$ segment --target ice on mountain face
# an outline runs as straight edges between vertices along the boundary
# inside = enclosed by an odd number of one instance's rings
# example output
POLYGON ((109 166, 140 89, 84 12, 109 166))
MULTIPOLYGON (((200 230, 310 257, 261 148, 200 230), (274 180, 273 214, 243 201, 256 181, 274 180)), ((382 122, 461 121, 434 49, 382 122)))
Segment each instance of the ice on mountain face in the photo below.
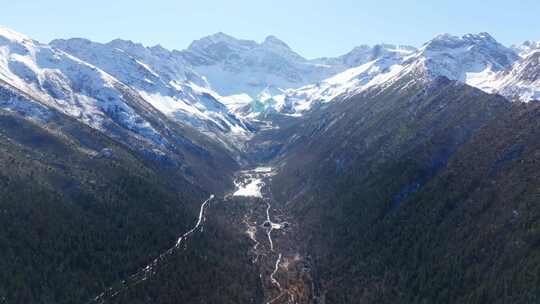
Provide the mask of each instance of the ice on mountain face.
POLYGON ((250 97, 244 101, 241 105, 239 105, 235 111, 237 114, 243 117, 248 120, 257 120, 261 117, 270 115, 279 112, 283 113, 282 109, 283 109, 285 101, 284 98, 283 91, 280 91, 280 94, 276 95, 272 95, 273 91, 269 89, 265 89, 254 99, 250 97))
POLYGON ((522 61, 516 65, 509 74, 517 81, 524 82, 538 83, 540 80, 540 50, 532 53, 522 61))
POLYGON ((493 80, 498 74, 490 69, 489 67, 484 70, 479 72, 466 72, 464 82, 472 86, 480 89, 486 92, 490 93, 494 93, 497 91, 493 83, 493 80))

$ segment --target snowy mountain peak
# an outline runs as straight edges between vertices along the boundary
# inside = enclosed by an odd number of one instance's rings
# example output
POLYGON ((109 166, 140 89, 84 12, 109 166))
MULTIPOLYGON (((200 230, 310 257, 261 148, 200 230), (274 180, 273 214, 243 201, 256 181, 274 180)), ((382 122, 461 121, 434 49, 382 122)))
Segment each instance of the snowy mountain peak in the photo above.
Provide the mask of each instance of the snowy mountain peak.
POLYGON ((267 37, 266 36, 265 40, 258 46, 266 52, 270 52, 276 55, 281 56, 289 60, 293 61, 302 62, 306 61, 306 59, 291 49, 288 44, 287 44, 278 38, 271 35, 267 37))
POLYGON ((272 47, 280 47, 289 50, 291 50, 291 48, 284 42, 275 36, 271 35, 267 36, 262 44, 262 45, 272 47))
POLYGON ((540 100, 540 51, 532 51, 529 55, 518 62, 509 70, 497 75, 490 80, 490 84, 496 90, 493 90, 511 99, 526 102, 534 100, 540 100))
POLYGON ((345 55, 335 58, 322 58, 315 61, 324 64, 345 66, 350 68, 322 81, 296 89, 287 90, 281 99, 284 100, 283 106, 277 110, 285 114, 298 115, 311 108, 314 103, 328 102, 340 96, 348 96, 377 87, 386 86, 404 77, 426 81, 433 81, 442 76, 474 86, 491 93, 500 92, 507 96, 516 96, 520 99, 527 100, 538 98, 538 65, 534 57, 522 63, 515 51, 500 44, 489 34, 484 32, 476 34, 468 34, 461 37, 442 33, 426 43, 419 49, 412 47, 387 44, 380 44, 372 47, 364 45, 357 47, 345 55))
POLYGON ((340 56, 342 57, 353 54, 362 54, 368 52, 372 49, 372 47, 368 45, 361 45, 354 47, 352 50, 344 55, 340 56))
POLYGON ((169 50, 164 47, 160 44, 159 44, 149 47, 150 50, 156 53, 166 53, 170 52, 169 50))
POLYGON ((516 75, 516 79, 521 81, 525 81, 534 82, 540 80, 540 50, 536 50, 535 52, 531 52, 521 63, 517 65, 512 72, 516 75))
POLYGON ((145 46, 140 43, 137 43, 130 40, 119 39, 115 39, 106 44, 109 45, 109 46, 125 50, 140 51, 138 52, 145 51, 147 48, 145 46))
POLYGON ((349 52, 341 56, 334 58, 324 58, 316 59, 315 62, 319 62, 323 64, 334 65, 342 65, 345 69, 357 67, 366 63, 382 57, 400 57, 412 54, 417 50, 415 47, 403 45, 396 45, 383 43, 372 46, 364 45, 357 46, 349 52))
POLYGON ((229 59, 227 56, 231 56, 242 55, 238 53, 253 52, 263 53, 268 52, 273 53, 278 55, 290 57, 296 60, 306 60, 292 50, 288 45, 277 37, 270 35, 261 43, 250 40, 239 39, 224 33, 220 32, 215 34, 205 37, 195 41, 188 47, 187 51, 211 57, 217 60, 229 59))
POLYGON ((88 45, 92 44, 92 41, 89 40, 84 38, 71 38, 67 39, 55 39, 50 42, 50 45, 61 44, 69 43, 70 44, 73 46, 80 45, 88 45))
POLYGON ((504 49, 507 51, 511 51, 499 43, 488 33, 483 32, 476 34, 466 34, 461 37, 445 33, 438 35, 431 40, 426 43, 422 48, 422 50, 430 51, 438 51, 448 49, 455 49, 463 47, 471 47, 475 46, 496 49, 504 49))
POLYGON ((307 60, 295 52, 285 43, 274 36, 270 36, 260 43, 249 40, 241 40, 222 33, 218 33, 193 42, 187 50, 180 52, 185 60, 189 63, 198 74, 206 76, 211 87, 223 96, 228 96, 246 94, 254 98, 265 88, 270 88, 276 93, 283 89, 295 88, 319 81, 341 71, 341 67, 337 68, 333 66, 323 65, 307 60))
POLYGON ((198 40, 193 41, 188 48, 187 51, 208 53, 210 48, 215 48, 219 50, 232 49, 250 49, 256 47, 257 45, 256 41, 238 39, 222 32, 217 33, 204 37, 198 40))
POLYGON ((172 52, 160 47, 146 47, 141 44, 126 40, 117 39, 105 44, 75 40, 58 40, 51 42, 54 46, 98 67, 135 90, 150 104, 165 115, 180 123, 185 124, 217 137, 228 144, 235 145, 236 135, 245 136, 248 132, 246 126, 218 100, 220 96, 209 88, 205 78, 196 73, 186 61, 180 51, 172 52))
POLYGON ((0 25, 0 37, 1 37, 10 41, 15 42, 21 43, 24 41, 33 41, 30 38, 22 34, 0 25))
POLYGON ((384 49, 389 51, 406 53, 408 52, 409 53, 413 52, 417 50, 417 48, 407 45, 398 45, 392 44, 382 43, 374 46, 373 48, 379 48, 384 49))
MULTIPOLYGON (((342 56, 309 60, 294 52, 285 42, 274 36, 268 36, 261 42, 240 39, 221 32, 194 41, 187 50, 168 50, 158 45, 150 47, 128 40, 117 39, 103 44, 80 38, 53 41, 47 46, 54 54, 63 54, 102 71, 104 78, 110 77, 134 89, 146 100, 163 113, 205 131, 217 129, 223 136, 234 130, 243 134, 247 127, 235 115, 247 116, 244 110, 258 108, 266 110, 270 107, 279 112, 296 115, 309 109, 314 102, 327 102, 345 93, 351 94, 389 83, 411 73, 420 78, 429 81, 441 76, 460 81, 490 92, 508 92, 519 85, 524 88, 510 95, 524 96, 529 100, 537 96, 538 58, 530 55, 540 48, 540 43, 529 41, 513 49, 505 47, 485 32, 460 36, 441 34, 424 44, 420 49, 410 46, 381 43, 373 46, 360 45, 342 56)), ((27 41, 34 42, 25 36, 0 27, 0 43, 6 44, 11 54, 34 54, 34 48, 27 41)), ((18 72, 26 82, 36 82, 31 65, 20 60, 4 68, 18 72)))
MULTIPOLYGON (((49 45, 40 43, 15 32, 3 30, 3 34, 7 33, 8 39, 0 39, 0 87, 12 87, 30 97, 25 101, 2 101, 3 107, 21 114, 30 119, 40 120, 44 109, 49 113, 54 109, 69 116, 73 117, 93 128, 108 132, 114 137, 128 130, 133 136, 157 149, 167 149, 167 141, 156 127, 148 118, 148 110, 134 90, 126 86, 110 75, 93 65, 49 45)), ((126 143, 130 139, 122 138, 126 143)), ((80 43, 84 40, 74 40, 80 43)))
POLYGON ((235 42, 241 40, 234 37, 223 32, 217 32, 217 33, 204 37, 199 40, 201 40, 206 41, 204 40, 211 41, 212 43, 227 42, 235 42))
POLYGON ((508 69, 519 59, 519 56, 511 49, 504 46, 496 41, 492 36, 487 33, 480 33, 478 34, 468 34, 461 37, 445 34, 439 35, 422 46, 419 52, 409 57, 406 63, 410 65, 420 73, 430 78, 434 78, 438 76, 444 76, 448 78, 458 80, 473 85, 478 85, 478 81, 486 76, 508 69))
POLYGON ((533 48, 540 48, 540 41, 536 41, 529 40, 525 41, 522 45, 526 47, 533 48))
POLYGON ((490 43, 498 43, 489 33, 485 32, 481 32, 477 34, 474 34, 470 33, 463 36, 463 39, 476 42, 485 43, 483 42, 490 43))
POLYGON ((530 55, 531 53, 535 52, 540 51, 540 41, 535 41, 529 40, 524 42, 524 43, 520 45, 516 45, 512 46, 512 50, 513 48, 520 56, 524 58, 530 55))

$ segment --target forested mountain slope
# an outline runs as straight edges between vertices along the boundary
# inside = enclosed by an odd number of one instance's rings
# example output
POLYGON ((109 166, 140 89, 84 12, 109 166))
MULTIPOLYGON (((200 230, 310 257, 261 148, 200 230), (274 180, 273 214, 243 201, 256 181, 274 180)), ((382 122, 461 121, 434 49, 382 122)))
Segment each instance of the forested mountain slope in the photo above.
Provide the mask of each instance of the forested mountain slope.
POLYGON ((273 35, 261 43, 239 39, 220 33, 196 41, 184 52, 119 40, 101 44, 84 39, 56 40, 47 45, 0 26, 0 270, 0 303, 221 303, 325 304, 330 303, 535 303, 540 301, 540 219, 539 130, 540 106, 533 100, 537 97, 540 53, 535 42, 511 49, 500 44, 487 33, 461 36, 440 35, 419 48, 384 44, 357 48, 342 57, 307 60, 273 35))
POLYGON ((288 137, 293 139, 281 148, 281 169, 272 186, 275 195, 280 197, 298 217, 305 227, 305 236, 314 256, 327 301, 334 303, 534 303, 540 298, 538 262, 540 255, 538 240, 539 210, 537 204, 539 186, 537 145, 538 105, 511 104, 499 96, 486 94, 478 90, 445 78, 438 78, 432 82, 403 82, 385 90, 374 90, 316 110, 300 124, 289 129, 288 137))
MULTIPOLYGON (((194 170, 204 170, 205 166, 220 168, 222 176, 214 176, 211 184, 196 184, 192 176, 163 160, 148 157, 61 113, 48 109, 46 120, 37 122, 11 111, 1 110, 0 115, 0 241, 1 260, 0 297, 4 303, 86 303, 108 288, 134 274, 173 245, 181 234, 190 229, 196 221, 201 202, 210 195, 209 190, 226 191, 231 181, 226 177, 235 168, 209 153, 202 162, 199 156, 188 149, 183 160, 194 170)), ((169 293, 175 296, 182 295, 185 303, 203 301, 223 294, 206 286, 222 267, 237 267, 243 273, 249 265, 241 254, 230 252, 247 245, 242 237, 232 237, 235 231, 221 230, 219 224, 209 231, 216 231, 217 235, 209 234, 206 242, 213 246, 203 245, 174 253, 171 257, 177 260, 176 267, 183 269, 182 276, 186 281, 182 288, 169 289, 169 293), (194 260, 186 257, 204 254, 215 256, 213 267, 193 268, 194 260), (222 256, 223 252, 231 253, 226 262, 222 256), (190 278, 202 278, 194 283, 190 278), (200 294, 205 288, 212 291, 200 294)), ((14 102, 32 102, 22 94, 10 96, 14 102)), ((1 93, 7 96, 15 92, 3 88, 1 93)))

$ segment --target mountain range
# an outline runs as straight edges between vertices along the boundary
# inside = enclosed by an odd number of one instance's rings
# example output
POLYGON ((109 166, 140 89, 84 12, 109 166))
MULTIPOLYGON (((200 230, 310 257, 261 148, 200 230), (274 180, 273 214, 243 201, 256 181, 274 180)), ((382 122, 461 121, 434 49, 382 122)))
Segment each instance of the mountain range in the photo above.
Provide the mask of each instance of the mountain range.
MULTIPOLYGON (((3 74, 5 80, 28 86, 28 82, 50 77, 58 79, 44 79, 39 89, 42 95, 65 103, 68 97, 62 95, 66 88, 65 78, 74 83, 81 80, 73 77, 102 77, 91 75, 68 75, 59 65, 70 65, 68 57, 74 57, 86 66, 95 68, 134 90, 159 111, 224 142, 233 150, 239 144, 226 135, 231 132, 241 137, 249 136, 250 128, 249 123, 238 118, 255 117, 266 110, 295 116, 312 107, 313 103, 326 102, 344 94, 354 94, 378 85, 394 81, 408 73, 415 73, 427 79, 443 76, 469 84, 490 93, 498 93, 512 99, 527 101, 538 99, 538 81, 535 70, 538 59, 535 51, 539 49, 538 43, 528 41, 519 46, 505 47, 487 33, 471 34, 460 37, 444 34, 436 37, 419 48, 385 44, 357 47, 347 54, 333 58, 306 59, 292 50, 287 44, 273 36, 268 36, 262 43, 234 38, 223 33, 218 33, 193 42, 185 51, 168 50, 160 46, 148 47, 132 42, 118 39, 104 44, 79 38, 53 41, 48 45, 36 42, 27 37, 3 28, 4 59, 3 74), (48 75, 54 68, 63 74, 48 75), (37 69, 41 70, 43 76, 36 77, 37 69)), ((88 123, 96 124, 96 118, 84 117, 88 123)))
POLYGON ((442 33, 419 47, 387 44, 362 45, 341 56, 306 59, 273 35, 260 42, 238 39, 221 32, 195 41, 183 51, 118 39, 103 44, 82 38, 57 39, 46 44, 0 26, 0 250, 0 303, 535 303, 540 301, 540 257, 539 158, 540 42, 528 41, 518 46, 504 46, 487 33, 456 36, 442 33))

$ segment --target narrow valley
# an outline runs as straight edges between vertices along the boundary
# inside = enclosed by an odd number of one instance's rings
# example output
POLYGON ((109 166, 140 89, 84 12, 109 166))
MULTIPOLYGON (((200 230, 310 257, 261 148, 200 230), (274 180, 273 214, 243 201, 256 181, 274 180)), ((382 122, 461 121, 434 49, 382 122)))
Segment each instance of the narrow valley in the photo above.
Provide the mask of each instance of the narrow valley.
POLYGON ((294 217, 287 213, 282 202, 274 200, 268 187, 276 169, 269 167, 259 167, 249 170, 240 171, 235 181, 236 189, 228 199, 228 203, 242 205, 245 210, 242 222, 245 226, 245 234, 254 243, 250 253, 253 257, 251 261, 258 266, 266 304, 281 303, 295 304, 314 303, 324 303, 319 301, 314 287, 310 264, 307 258, 308 254, 305 250, 305 245, 301 239, 300 227, 296 223, 294 217))
POLYGON ((259 271, 260 283, 264 291, 264 304, 309 304, 324 303, 317 295, 311 272, 311 267, 299 227, 292 216, 288 214, 282 203, 274 200, 268 186, 276 172, 273 167, 257 167, 253 169, 241 170, 235 176, 235 189, 217 201, 213 194, 201 204, 197 220, 193 228, 181 235, 175 244, 150 262, 144 267, 127 278, 108 288, 88 303, 116 303, 116 297, 123 293, 152 278, 158 268, 174 255, 182 255, 189 245, 189 240, 194 237, 205 237, 200 233, 204 232, 204 223, 207 217, 207 209, 212 207, 211 203, 220 204, 226 209, 230 206, 240 207, 241 212, 232 212, 228 229, 240 229, 244 232, 244 236, 253 243, 249 253, 250 259, 245 262, 254 263, 259 271))
MULTIPOLYGON (((105 11, 114 15, 96 26, 95 15, 104 9, 92 1, 79 6, 95 6, 74 15, 46 0, 47 12, 60 13, 55 20, 41 9, 32 17, 29 4, 19 11, 22 27, 44 43, 0 24, 0 304, 458 304, 540 304, 540 42, 528 41, 520 45, 507 45, 532 34, 530 25, 514 32, 485 24, 502 42, 487 32, 430 36, 434 30, 455 30, 453 26, 434 24, 450 18, 419 18, 420 7, 407 3, 376 5, 384 14, 375 18, 384 21, 391 10, 415 26, 399 26, 369 33, 362 29, 382 26, 353 12, 367 11, 363 5, 343 3, 344 12, 337 14, 340 3, 309 5, 254 4, 249 6, 213 3, 195 11, 190 5, 152 2, 147 5, 118 5, 105 11), (275 29, 315 57, 305 57, 266 30, 275 29), (201 37, 201 33, 216 29, 241 29, 239 38, 220 32, 201 37), (199 18, 202 11, 225 13, 221 18, 199 18), (399 40, 399 44, 362 44, 375 41, 399 40), (58 24, 68 33, 47 26, 58 24), (268 26, 257 28, 257 22, 269 22, 268 26), (332 48, 350 51, 337 55, 332 48), (324 7, 317 15, 306 12, 324 7), (138 38, 137 42, 116 37, 138 38), (100 38, 99 43, 83 36, 100 38)), ((512 21, 509 2, 504 18, 476 18, 486 13, 486 5, 475 7, 458 5, 452 14, 480 22, 512 21)), ((8 8, 6 21, 16 18, 16 8, 8 8)))

